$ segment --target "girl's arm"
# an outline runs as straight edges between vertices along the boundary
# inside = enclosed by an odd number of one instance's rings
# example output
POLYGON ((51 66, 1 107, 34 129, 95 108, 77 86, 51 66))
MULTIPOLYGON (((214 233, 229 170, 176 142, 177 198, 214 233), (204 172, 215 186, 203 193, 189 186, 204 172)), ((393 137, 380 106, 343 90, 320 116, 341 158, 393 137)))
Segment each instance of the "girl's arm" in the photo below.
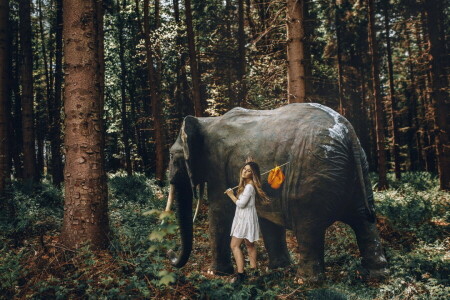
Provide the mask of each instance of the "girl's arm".
POLYGON ((234 201, 237 206, 241 208, 247 207, 246 206, 254 192, 254 188, 251 184, 247 184, 243 192, 236 201, 234 201))

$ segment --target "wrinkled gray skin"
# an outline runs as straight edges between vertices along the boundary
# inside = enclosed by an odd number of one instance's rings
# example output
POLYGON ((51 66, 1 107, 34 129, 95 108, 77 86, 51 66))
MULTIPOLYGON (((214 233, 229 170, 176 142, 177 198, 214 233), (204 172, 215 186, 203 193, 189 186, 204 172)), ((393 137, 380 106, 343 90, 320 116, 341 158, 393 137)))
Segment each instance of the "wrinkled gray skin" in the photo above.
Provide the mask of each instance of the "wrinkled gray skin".
POLYGON ((193 187, 206 182, 209 201, 209 232, 213 262, 212 269, 218 273, 233 274, 230 250, 230 232, 235 206, 224 193, 225 189, 238 185, 239 171, 248 156, 252 156, 260 166, 262 172, 288 161, 291 163, 282 169, 287 178, 279 190, 272 190, 267 184, 267 178, 263 177, 264 189, 272 199, 271 205, 257 207, 261 229, 268 254, 271 268, 284 267, 291 263, 285 240, 285 229, 293 230, 297 238, 300 255, 298 275, 307 280, 316 281, 321 279, 324 271, 324 237, 326 228, 336 221, 346 222, 354 230, 362 257, 362 265, 374 276, 384 273, 387 263, 384 256, 374 218, 373 196, 368 176, 368 168, 366 158, 351 124, 343 117, 328 107, 313 103, 292 104, 273 110, 249 110, 237 107, 222 116, 201 118, 186 117, 177 140, 170 150, 170 181, 174 186, 174 194, 181 231, 181 249, 177 256, 172 257, 172 264, 180 268, 187 262, 192 248, 192 207, 193 187))

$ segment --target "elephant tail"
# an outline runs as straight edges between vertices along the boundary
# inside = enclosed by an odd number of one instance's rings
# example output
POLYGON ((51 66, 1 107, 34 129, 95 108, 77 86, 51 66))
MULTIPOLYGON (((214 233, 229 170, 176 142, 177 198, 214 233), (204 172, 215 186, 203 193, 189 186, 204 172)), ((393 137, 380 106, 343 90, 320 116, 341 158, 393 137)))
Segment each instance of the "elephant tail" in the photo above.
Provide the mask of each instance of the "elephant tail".
POLYGON ((353 127, 350 123, 349 130, 351 134, 352 147, 355 163, 358 180, 360 185, 363 197, 367 215, 369 222, 375 222, 375 212, 373 202, 373 194, 368 176, 368 164, 365 153, 360 144, 359 140, 353 127))

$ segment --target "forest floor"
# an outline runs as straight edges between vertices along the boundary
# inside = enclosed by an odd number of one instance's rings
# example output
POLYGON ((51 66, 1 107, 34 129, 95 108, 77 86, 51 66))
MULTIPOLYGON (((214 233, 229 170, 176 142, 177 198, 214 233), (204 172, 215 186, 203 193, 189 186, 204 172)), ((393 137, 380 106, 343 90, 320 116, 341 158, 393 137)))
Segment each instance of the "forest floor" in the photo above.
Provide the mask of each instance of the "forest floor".
POLYGON ((267 270, 268 259, 261 240, 257 242, 260 276, 250 278, 245 284, 235 287, 230 282, 232 277, 207 274, 211 259, 208 234, 207 205, 203 204, 195 224, 193 249, 190 259, 184 268, 178 269, 171 267, 165 253, 179 243, 174 215, 162 212, 167 194, 167 187, 160 188, 151 180, 141 175, 127 177, 122 174, 111 175, 109 182, 110 193, 109 212, 111 231, 110 249, 102 251, 92 251, 88 245, 75 251, 65 248, 58 239, 63 217, 62 191, 45 182, 32 188, 14 183, 6 208, 1 210, 0 229, 0 298, 5 299, 364 299, 446 299, 450 293, 450 193, 437 190, 437 179, 429 173, 405 173, 401 181, 390 179, 391 189, 381 192, 375 192, 379 231, 389 264, 390 274, 383 280, 375 281, 365 280, 355 236, 346 224, 336 223, 327 229, 325 251, 325 280, 319 284, 297 284, 295 264, 298 260, 296 241, 291 231, 287 231, 287 241, 294 267, 275 270, 267 270))

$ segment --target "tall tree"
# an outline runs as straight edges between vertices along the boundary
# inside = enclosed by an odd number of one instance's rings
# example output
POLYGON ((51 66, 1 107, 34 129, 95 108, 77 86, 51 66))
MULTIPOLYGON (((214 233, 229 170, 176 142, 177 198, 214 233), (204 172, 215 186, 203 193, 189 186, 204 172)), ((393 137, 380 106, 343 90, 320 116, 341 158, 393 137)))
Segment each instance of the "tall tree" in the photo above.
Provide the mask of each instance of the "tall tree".
POLYGON ((395 95, 394 84, 394 78, 392 56, 391 38, 390 37, 389 0, 384 0, 383 6, 384 18, 384 25, 386 33, 386 47, 387 51, 388 73, 389 91, 389 95, 391 106, 391 121, 392 143, 392 150, 394 161, 394 168, 396 180, 401 178, 400 166, 399 143, 399 137, 397 121, 397 100, 395 95))
POLYGON ((434 120, 434 126, 437 158, 440 188, 444 190, 450 190, 450 120, 449 116, 450 112, 450 103, 448 91, 448 82, 446 72, 447 62, 446 58, 447 54, 445 47, 445 40, 440 39, 443 35, 439 33, 444 29, 443 24, 440 24, 440 11, 444 9, 442 0, 425 0, 424 4, 425 8, 428 38, 429 52, 430 78, 431 83, 429 90, 431 101, 434 120))
POLYGON ((238 54, 239 58, 238 71, 238 105, 245 107, 246 103, 247 90, 246 79, 246 51, 245 47, 246 41, 244 26, 244 0, 238 0, 238 32, 237 36, 238 42, 238 54))
POLYGON ((150 90, 151 104, 154 128, 155 144, 156 151, 155 152, 156 168, 155 177, 161 182, 164 178, 164 148, 165 142, 164 129, 162 119, 161 100, 158 88, 158 83, 154 68, 153 50, 150 41, 150 33, 149 10, 149 0, 144 0, 144 27, 145 37, 144 39, 145 43, 149 86, 150 90))
POLYGON ((344 110, 344 106, 343 83, 342 57, 341 32, 341 21, 339 0, 335 0, 334 6, 335 10, 335 20, 336 40, 337 60, 338 80, 339 102, 339 114, 345 115, 344 110))
POLYGON ((56 15, 54 27, 55 27, 55 57, 54 92, 53 101, 49 113, 51 116, 50 130, 51 164, 50 170, 54 184, 59 186, 63 180, 63 169, 61 149, 62 140, 61 137, 61 127, 62 89, 63 79, 62 66, 63 48, 62 44, 63 24, 63 17, 62 0, 55 0, 56 4, 56 15))
POLYGON ((375 108, 376 137, 378 161, 378 172, 379 176, 378 189, 383 190, 388 187, 387 179, 385 141, 385 135, 384 133, 385 129, 383 117, 383 111, 380 90, 380 80, 377 43, 376 39, 374 9, 374 0, 367 0, 368 8, 368 36, 371 60, 372 86, 375 108))
POLYGON ((66 162, 64 171, 65 183, 65 199, 64 218, 61 241, 70 248, 78 247, 85 242, 90 242, 94 248, 105 248, 108 244, 108 238, 109 228, 107 210, 107 196, 106 173, 104 169, 104 144, 102 87, 103 87, 102 67, 100 51, 103 38, 102 21, 101 10, 96 6, 97 0, 63 0, 63 37, 64 41, 65 69, 64 110, 65 114, 65 144, 66 162))
POLYGON ((20 34, 21 58, 21 73, 20 80, 22 91, 21 97, 22 109, 22 126, 23 148, 23 166, 24 170, 23 175, 26 180, 36 180, 36 165, 34 121, 33 94, 33 61, 31 37, 32 32, 31 23, 31 0, 19 1, 19 12, 20 24, 19 28, 20 34))
POLYGON ((300 102, 299 103, 305 102, 306 91, 305 80, 305 67, 303 63, 304 57, 304 46, 303 41, 304 37, 303 18, 303 10, 304 0, 287 0, 287 52, 288 72, 287 76, 288 80, 288 103, 300 102))
POLYGON ((185 13, 187 32, 188 44, 190 63, 192 82, 193 88, 192 93, 194 102, 195 116, 200 117, 204 115, 205 106, 202 99, 201 94, 201 89, 200 84, 201 80, 196 51, 194 30, 193 29, 192 17, 191 0, 185 0, 185 13))
POLYGON ((9 22, 9 0, 0 0, 0 195, 3 194, 6 184, 10 176, 10 164, 9 143, 8 139, 9 135, 9 123, 10 107, 9 103, 10 89, 10 73, 9 69, 10 63, 10 51, 9 22))
MULTIPOLYGON (((119 55, 121 74, 120 88, 121 92, 121 110, 122 132, 122 138, 124 146, 125 154, 126 169, 128 176, 132 176, 132 169, 129 136, 129 132, 127 112, 127 98, 126 94, 127 86, 127 71, 125 59, 124 31, 124 23, 121 11, 121 7, 120 0, 117 0, 117 25, 118 29, 119 51, 119 55)), ((124 8, 126 8, 126 1, 123 1, 124 8)))

